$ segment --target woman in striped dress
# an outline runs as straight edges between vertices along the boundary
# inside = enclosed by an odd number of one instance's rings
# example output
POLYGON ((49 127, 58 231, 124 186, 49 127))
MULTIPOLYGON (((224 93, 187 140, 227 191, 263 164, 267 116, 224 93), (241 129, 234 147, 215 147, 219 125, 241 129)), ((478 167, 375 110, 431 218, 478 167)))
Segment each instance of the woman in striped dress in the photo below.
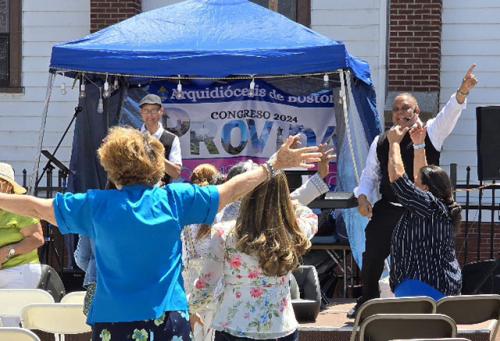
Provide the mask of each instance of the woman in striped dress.
POLYGON ((408 296, 429 296, 437 300, 445 296, 456 295, 460 294, 462 280, 460 268, 456 257, 454 241, 455 229, 460 223, 460 206, 454 201, 450 179, 444 170, 434 165, 427 165, 425 154, 425 144, 426 128, 418 126, 411 129, 395 126, 389 131, 388 136, 390 146, 388 166, 391 185, 400 202, 406 209, 393 233, 391 249, 391 273, 390 277, 391 287, 397 297, 408 296), (411 181, 406 174, 402 160, 399 143, 408 130, 413 141, 414 151, 414 165, 415 183, 411 181))

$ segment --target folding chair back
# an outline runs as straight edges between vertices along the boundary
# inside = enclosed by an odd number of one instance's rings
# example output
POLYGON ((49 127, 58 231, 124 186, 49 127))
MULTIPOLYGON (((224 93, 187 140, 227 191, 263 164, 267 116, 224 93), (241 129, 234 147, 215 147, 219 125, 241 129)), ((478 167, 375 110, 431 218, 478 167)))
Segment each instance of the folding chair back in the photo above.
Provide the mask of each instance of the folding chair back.
POLYGON ((17 341, 40 341, 40 338, 35 334, 31 331, 26 329, 14 327, 0 327, 0 340, 17 341))
POLYGON ((59 335, 68 334, 80 334, 90 332, 91 328, 86 323, 86 318, 83 312, 83 304, 71 304, 55 303, 53 304, 35 304, 26 306, 22 311, 21 316, 22 327, 30 329, 34 329, 50 333, 56 334, 56 339, 59 335))
POLYGON ((367 318, 376 314, 430 314, 435 313, 436 309, 434 300, 429 297, 424 296, 420 297, 411 297, 389 298, 379 298, 370 300, 364 303, 359 309, 353 327, 353 331, 351 335, 351 341, 356 340, 356 334, 363 321, 367 319, 367 318))
POLYGON ((396 339, 390 341, 471 341, 471 340, 461 337, 443 337, 436 339, 437 338, 419 339, 396 339))
POLYGON ((456 337, 456 327, 455 323, 450 317, 440 314, 376 314, 364 320, 360 327, 359 340, 382 341, 386 341, 396 339, 431 338, 443 338, 456 337))
POLYGON ((444 314, 450 317, 458 324, 475 324, 491 320, 496 320, 493 330, 490 336, 490 340, 494 340, 498 331, 500 314, 500 295, 488 294, 481 295, 466 295, 445 297, 438 301, 436 311, 441 314, 444 314))
POLYGON ((86 293, 86 291, 74 291, 76 292, 71 292, 62 297, 60 303, 71 304, 83 304, 86 293))
POLYGON ((22 309, 28 304, 41 303, 54 303, 53 297, 47 292, 43 290, 39 289, 0 289, 0 327, 1 325, 1 317, 20 317, 22 309))

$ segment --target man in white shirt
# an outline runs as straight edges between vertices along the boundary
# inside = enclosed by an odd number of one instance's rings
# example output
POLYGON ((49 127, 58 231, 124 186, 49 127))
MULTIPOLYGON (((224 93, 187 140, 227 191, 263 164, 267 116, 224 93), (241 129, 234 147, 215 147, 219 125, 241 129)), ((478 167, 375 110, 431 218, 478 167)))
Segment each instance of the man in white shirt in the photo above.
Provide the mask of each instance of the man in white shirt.
POLYGON ((178 178, 180 176, 182 167, 182 158, 179 138, 175 134, 171 133, 164 129, 161 120, 164 113, 164 109, 160 97, 154 94, 148 94, 139 103, 141 109, 140 112, 144 123, 141 128, 141 132, 148 132, 155 137, 158 138, 165 148, 165 176, 162 180, 163 184, 168 184, 170 180, 178 178))
MULTIPOLYGON (((370 219, 365 231, 366 239, 362 263, 362 295, 353 309, 346 314, 350 318, 354 318, 357 311, 361 304, 370 299, 380 297, 378 282, 383 271, 384 263, 390 252, 392 233, 403 212, 403 208, 392 191, 389 180, 387 167, 389 146, 385 132, 375 138, 370 147, 365 167, 361 176, 359 186, 354 189, 354 193, 358 200, 360 214, 370 219), (372 206, 370 199, 377 190, 382 197, 372 206)), ((400 143, 403 161, 409 177, 413 180, 413 149, 425 149, 428 163, 438 165, 442 145, 454 128, 466 103, 466 97, 477 82, 473 72, 476 65, 472 65, 467 72, 460 86, 436 117, 426 121, 427 131, 426 143, 422 145, 413 145, 408 133, 400 143)), ((419 118, 420 111, 417 101, 414 96, 408 93, 401 93, 394 99, 392 113, 392 124, 404 127, 423 124, 419 118)))

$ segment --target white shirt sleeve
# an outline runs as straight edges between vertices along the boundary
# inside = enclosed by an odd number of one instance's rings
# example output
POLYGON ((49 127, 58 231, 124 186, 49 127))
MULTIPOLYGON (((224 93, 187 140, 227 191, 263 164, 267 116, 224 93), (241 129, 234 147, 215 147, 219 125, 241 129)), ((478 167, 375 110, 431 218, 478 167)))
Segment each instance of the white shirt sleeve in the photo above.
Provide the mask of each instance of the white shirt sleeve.
POLYGON ((168 160, 175 164, 180 165, 182 165, 182 157, 180 143, 179 139, 176 135, 173 141, 168 159, 168 160))
POLYGON ((381 177, 380 164, 376 152, 379 136, 376 136, 373 141, 371 145, 368 153, 365 167, 362 171, 359 184, 354 190, 354 194, 357 198, 362 194, 366 195, 369 199, 373 197, 372 193, 378 193, 380 182, 381 177))
POLYGON ((454 93, 446 104, 437 115, 436 117, 431 119, 427 121, 427 132, 432 143, 436 150, 440 151, 445 140, 451 133, 456 125, 462 111, 462 110, 466 108, 466 99, 463 104, 459 104, 456 99, 455 95, 454 93))
POLYGON ((329 187, 324 181, 319 174, 320 173, 315 173, 313 176, 309 177, 307 181, 294 191, 290 195, 291 199, 295 199, 299 201, 303 205, 307 205, 320 195, 329 191, 329 187))

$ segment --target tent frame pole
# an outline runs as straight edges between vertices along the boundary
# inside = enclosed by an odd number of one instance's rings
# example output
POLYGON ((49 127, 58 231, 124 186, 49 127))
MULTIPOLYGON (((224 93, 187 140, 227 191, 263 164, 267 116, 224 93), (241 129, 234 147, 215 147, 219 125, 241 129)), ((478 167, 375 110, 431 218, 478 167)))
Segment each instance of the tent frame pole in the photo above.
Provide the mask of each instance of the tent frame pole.
POLYGON ((51 72, 49 74, 47 85, 44 105, 41 118, 41 124, 40 126, 38 143, 36 153, 36 159, 33 168, 32 172, 30 175, 28 190, 29 194, 34 195, 35 193, 35 182, 38 176, 38 171, 40 163, 42 149, 45 132, 47 117, 52 90, 55 80, 56 74, 51 72))
MULTIPOLYGON (((349 116, 347 100, 347 91, 351 92, 351 88, 346 86, 346 78, 350 77, 350 74, 344 70, 340 69, 339 71, 341 88, 340 92, 340 96, 342 103, 343 108, 344 120, 346 128, 346 134, 349 148, 351 156, 353 163, 354 172, 357 184, 359 184, 360 179, 359 172, 355 155, 351 133, 351 127, 349 121, 349 116)), ((350 81, 348 78, 347 82, 350 86, 350 81)))

